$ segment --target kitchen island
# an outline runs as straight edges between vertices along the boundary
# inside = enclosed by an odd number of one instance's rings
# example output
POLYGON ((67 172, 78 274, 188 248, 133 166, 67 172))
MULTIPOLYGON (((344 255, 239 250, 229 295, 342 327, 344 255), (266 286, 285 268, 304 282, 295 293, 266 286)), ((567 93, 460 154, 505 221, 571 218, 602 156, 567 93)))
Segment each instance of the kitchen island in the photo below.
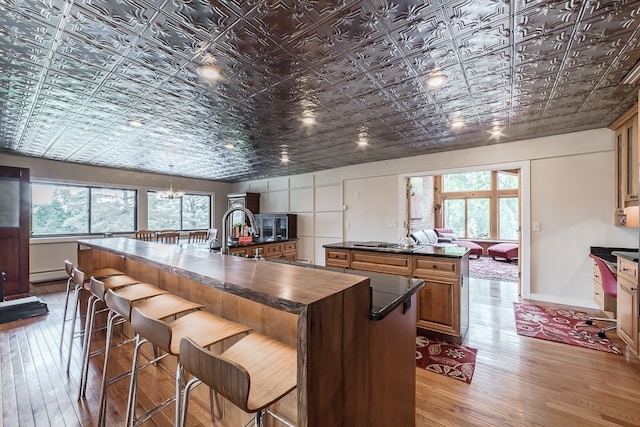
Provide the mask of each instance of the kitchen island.
POLYGON ((393 243, 372 241, 364 242, 348 241, 325 245, 325 265, 347 269, 371 271, 399 275, 412 278, 424 279, 425 287, 419 292, 416 314, 416 326, 451 342, 462 343, 468 329, 469 309, 469 249, 464 247, 423 245, 409 248, 393 243))
MULTIPOLYGON (((415 294, 423 282, 391 277, 373 277, 244 258, 213 253, 198 247, 183 247, 123 238, 78 240, 78 265, 87 272, 106 267, 117 268, 140 280, 155 284, 184 298, 204 304, 207 310, 226 318, 250 326, 255 330, 296 347, 298 351, 298 387, 274 407, 275 411, 296 422, 297 426, 383 426, 388 425, 415 426, 415 294), (373 284, 378 283, 377 292, 388 293, 386 302, 372 307, 373 284)), ((226 402, 224 406, 225 422, 229 425, 242 425, 247 416, 226 402)))

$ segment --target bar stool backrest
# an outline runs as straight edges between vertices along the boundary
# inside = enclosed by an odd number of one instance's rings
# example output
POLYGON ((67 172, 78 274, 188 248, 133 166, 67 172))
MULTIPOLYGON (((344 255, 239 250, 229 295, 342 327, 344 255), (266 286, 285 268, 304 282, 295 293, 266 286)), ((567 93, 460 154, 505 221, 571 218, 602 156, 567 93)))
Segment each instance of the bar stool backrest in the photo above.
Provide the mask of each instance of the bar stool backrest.
POLYGON ((207 240, 208 235, 208 231, 193 231, 189 233, 188 243, 206 242, 207 240))
POLYGON ((153 343, 166 352, 172 354, 171 349, 172 331, 170 325, 163 321, 148 316, 136 308, 134 308, 131 315, 131 324, 136 334, 138 334, 153 343))
POLYGON ((65 270, 69 278, 72 278, 74 267, 73 263, 71 261, 67 260, 64 261, 65 269, 65 270))
POLYGON ((182 338, 180 345, 180 361, 185 369, 210 387, 221 394, 239 408, 246 412, 253 412, 248 407, 248 401, 250 386, 250 377, 245 368, 233 362, 211 352, 200 346, 188 338, 182 338))
POLYGON ((73 268, 71 277, 74 283, 79 286, 82 286, 85 280, 85 273, 76 268, 73 268))

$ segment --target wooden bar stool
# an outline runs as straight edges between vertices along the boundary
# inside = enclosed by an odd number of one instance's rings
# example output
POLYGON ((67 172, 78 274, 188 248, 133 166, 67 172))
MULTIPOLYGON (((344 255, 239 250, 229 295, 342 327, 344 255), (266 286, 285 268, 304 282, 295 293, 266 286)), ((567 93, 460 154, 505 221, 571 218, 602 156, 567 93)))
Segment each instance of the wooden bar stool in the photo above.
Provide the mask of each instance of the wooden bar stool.
POLYGON ((99 304, 104 305, 104 298, 107 290, 120 288, 139 283, 141 281, 126 275, 106 277, 101 280, 90 280, 88 288, 90 295, 87 304, 87 310, 86 314, 84 336, 80 383, 78 395, 78 400, 86 396, 86 391, 89 362, 90 358, 105 351, 103 349, 99 349, 91 353, 91 344, 94 331, 94 327, 96 318, 96 314, 108 311, 107 307, 98 309, 99 304))
POLYGON ((209 232, 207 231, 190 231, 189 234, 188 239, 188 243, 192 243, 205 242, 208 240, 208 236, 209 232))
MULTIPOLYGON (((66 326, 66 323, 73 320, 71 336, 74 339, 75 331, 75 324, 77 317, 77 313, 79 290, 82 286, 75 283, 72 276, 74 267, 73 263, 69 260, 65 260, 64 263, 66 273, 68 277, 66 286, 65 303, 62 319, 63 319, 62 324, 59 347, 60 353, 62 353, 62 349, 64 338, 64 334, 66 326), (72 283, 75 291, 73 293, 75 299, 73 317, 67 318, 69 302, 69 298, 71 294, 72 283)), ((125 273, 118 270, 108 268, 100 269, 95 272, 99 277, 107 277, 110 275, 120 275, 125 273)))
POLYGON ((111 348, 123 345, 136 340, 135 337, 123 340, 115 346, 111 344, 114 326, 121 323, 130 321, 132 309, 143 302, 148 301, 145 307, 145 312, 152 317, 163 319, 203 308, 201 304, 191 302, 172 294, 153 285, 145 283, 141 283, 121 288, 107 290, 105 297, 106 306, 110 309, 107 325, 107 331, 105 349, 105 356, 100 397, 99 421, 97 425, 104 426, 106 414, 106 388, 110 385, 129 375, 131 370, 109 379, 108 374, 109 357, 111 348))
POLYGON ((167 244, 178 244, 179 242, 180 237, 180 233, 177 231, 162 231, 157 234, 157 242, 167 244))
POLYGON ((135 237, 137 240, 148 241, 156 241, 156 232, 153 230, 141 229, 143 230, 137 230, 135 233, 135 237))
POLYGON ((288 426, 294 426, 291 422, 267 409, 294 389, 297 384, 297 354, 295 348, 258 333, 251 333, 219 355, 207 350, 189 337, 182 340, 180 346, 180 361, 185 371, 195 376, 185 385, 180 426, 186 425, 189 391, 201 382, 205 384, 245 412, 255 414, 254 423, 256 427, 263 427, 264 415, 268 414, 288 426))
POLYGON ((151 315, 147 308, 155 304, 151 298, 132 309, 131 322, 137 338, 136 347, 134 352, 127 410, 126 426, 133 426, 144 422, 175 401, 175 423, 178 424, 180 420, 180 398, 182 383, 182 369, 179 358, 180 342, 183 337, 189 336, 199 345, 207 347, 233 337, 250 332, 251 328, 225 319, 204 310, 195 311, 169 322, 162 321, 151 315), (138 364, 140 349, 145 342, 150 342, 166 353, 160 356, 158 360, 169 355, 178 357, 178 363, 176 371, 176 393, 155 408, 140 416, 136 416, 137 381, 139 369, 138 364))

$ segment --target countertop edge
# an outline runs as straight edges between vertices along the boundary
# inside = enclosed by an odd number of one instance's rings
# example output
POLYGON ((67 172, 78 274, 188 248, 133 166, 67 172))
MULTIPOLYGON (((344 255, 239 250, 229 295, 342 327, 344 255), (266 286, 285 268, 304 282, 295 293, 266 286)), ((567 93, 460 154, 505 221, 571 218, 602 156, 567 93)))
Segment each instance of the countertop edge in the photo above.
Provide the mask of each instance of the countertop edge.
POLYGON ((405 292, 393 301, 386 306, 376 312, 371 311, 370 316, 370 320, 377 321, 383 320, 384 318, 402 304, 411 299, 412 296, 425 286, 424 280, 420 279, 412 279, 417 282, 410 288, 405 292))

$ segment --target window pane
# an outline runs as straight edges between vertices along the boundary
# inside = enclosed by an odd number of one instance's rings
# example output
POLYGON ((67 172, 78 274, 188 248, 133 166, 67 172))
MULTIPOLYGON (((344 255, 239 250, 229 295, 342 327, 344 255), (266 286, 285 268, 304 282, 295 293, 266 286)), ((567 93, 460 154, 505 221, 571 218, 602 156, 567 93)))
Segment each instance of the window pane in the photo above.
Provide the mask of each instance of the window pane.
POLYGON ((74 234, 89 233, 88 211, 89 189, 85 187, 66 186, 62 185, 32 183, 32 235, 74 234))
POLYGON ((501 190, 514 189, 518 189, 518 182, 519 178, 517 174, 510 174, 499 172, 498 175, 498 189, 501 190))
POLYGON ((136 191, 130 190, 91 188, 91 233, 118 232, 130 232, 135 230, 136 195, 136 191))
POLYGON ((210 228, 210 219, 211 215, 210 204, 211 196, 199 195, 192 195, 188 194, 183 196, 182 203, 182 229, 185 230, 206 229, 210 228))
POLYGON ((467 201, 467 238, 478 239, 485 239, 489 238, 490 226, 490 198, 469 198, 467 201))
POLYGON ((160 230, 171 229, 180 230, 180 217, 181 199, 168 199, 162 198, 155 192, 148 192, 148 228, 154 230, 160 230))
POLYGON ((458 237, 465 237, 465 199, 444 199, 444 228, 451 228, 458 237))
POLYGON ((506 240, 518 240, 518 198, 514 197, 501 197, 499 200, 499 239, 506 240))
POLYGON ((446 192, 469 191, 478 190, 491 190, 491 171, 481 171, 479 172, 472 172, 453 174, 443 175, 443 191, 446 192))

